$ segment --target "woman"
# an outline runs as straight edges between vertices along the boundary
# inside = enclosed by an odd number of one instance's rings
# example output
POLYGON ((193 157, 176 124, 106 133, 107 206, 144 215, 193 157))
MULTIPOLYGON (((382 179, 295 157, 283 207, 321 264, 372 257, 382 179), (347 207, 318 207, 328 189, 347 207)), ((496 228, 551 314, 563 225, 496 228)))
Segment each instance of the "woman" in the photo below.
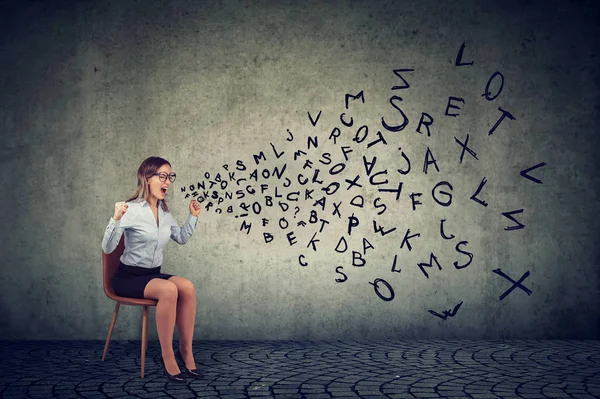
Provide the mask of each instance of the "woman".
POLYGON ((190 213, 184 225, 180 227, 170 213, 165 198, 170 186, 175 180, 176 174, 171 172, 171 164, 161 157, 150 157, 142 162, 137 172, 137 188, 134 195, 126 201, 116 203, 113 216, 109 222, 103 238, 102 248, 105 253, 111 253, 118 245, 123 233, 125 247, 118 270, 112 281, 114 291, 118 296, 154 299, 158 301, 156 308, 156 322, 165 373, 170 381, 185 382, 187 376, 193 378, 202 378, 201 373, 196 369, 192 349, 192 343, 196 309, 196 299, 194 286, 189 279, 169 274, 161 273, 164 247, 170 238, 182 245, 188 241, 196 228, 200 207, 197 201, 192 200, 189 205, 190 213), (184 366, 184 373, 179 369, 172 346, 175 323, 179 333, 179 346, 177 356, 184 366))

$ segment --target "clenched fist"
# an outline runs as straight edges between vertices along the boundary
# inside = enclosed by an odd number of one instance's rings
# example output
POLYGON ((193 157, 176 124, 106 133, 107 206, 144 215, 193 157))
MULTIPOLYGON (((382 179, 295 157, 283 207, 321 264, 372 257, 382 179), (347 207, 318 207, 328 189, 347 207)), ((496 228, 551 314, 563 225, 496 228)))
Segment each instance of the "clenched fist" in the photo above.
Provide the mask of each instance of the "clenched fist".
POLYGON ((190 212, 192 215, 193 216, 198 217, 199 213, 200 213, 201 207, 199 203, 194 199, 193 198, 190 202, 189 209, 190 207, 190 212))
POLYGON ((113 217, 114 220, 120 220, 125 213, 126 213, 128 206, 125 202, 119 202, 115 203, 115 209, 113 217))

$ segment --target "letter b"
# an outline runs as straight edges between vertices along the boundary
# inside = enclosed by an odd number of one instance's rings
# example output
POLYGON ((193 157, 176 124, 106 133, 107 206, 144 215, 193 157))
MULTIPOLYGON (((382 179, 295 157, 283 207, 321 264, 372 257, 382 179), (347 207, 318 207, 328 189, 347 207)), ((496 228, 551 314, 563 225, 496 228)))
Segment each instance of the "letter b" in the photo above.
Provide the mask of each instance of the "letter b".
POLYGON ((357 267, 361 267, 365 266, 366 262, 362 256, 360 252, 354 251, 352 251, 353 260, 352 262, 353 266, 357 267))
POLYGON ((273 240, 273 236, 269 233, 268 232, 264 232, 263 234, 265 241, 265 243, 268 243, 272 241, 273 240))

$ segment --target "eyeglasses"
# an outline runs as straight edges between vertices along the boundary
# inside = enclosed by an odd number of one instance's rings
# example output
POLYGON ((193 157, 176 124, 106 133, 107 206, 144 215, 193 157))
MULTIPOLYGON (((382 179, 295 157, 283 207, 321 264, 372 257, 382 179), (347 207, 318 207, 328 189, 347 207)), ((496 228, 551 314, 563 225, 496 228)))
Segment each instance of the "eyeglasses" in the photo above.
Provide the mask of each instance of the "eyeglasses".
POLYGON ((176 179, 176 173, 172 173, 168 174, 165 172, 161 172, 159 173, 155 173, 151 176, 158 176, 161 182, 165 182, 167 178, 168 177, 171 182, 174 182, 176 179))

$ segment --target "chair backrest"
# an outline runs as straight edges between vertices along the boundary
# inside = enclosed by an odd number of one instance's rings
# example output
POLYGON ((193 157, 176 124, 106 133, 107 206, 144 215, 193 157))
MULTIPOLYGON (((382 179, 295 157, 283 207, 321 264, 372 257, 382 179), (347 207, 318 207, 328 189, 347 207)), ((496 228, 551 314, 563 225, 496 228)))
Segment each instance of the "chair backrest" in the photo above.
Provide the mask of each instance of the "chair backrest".
POLYGON ((122 236, 120 241, 116 249, 111 253, 107 254, 102 251, 103 273, 103 282, 104 290, 106 294, 109 298, 114 299, 116 295, 113 290, 111 281, 117 270, 120 263, 120 258, 123 253, 124 249, 124 237, 122 236))

